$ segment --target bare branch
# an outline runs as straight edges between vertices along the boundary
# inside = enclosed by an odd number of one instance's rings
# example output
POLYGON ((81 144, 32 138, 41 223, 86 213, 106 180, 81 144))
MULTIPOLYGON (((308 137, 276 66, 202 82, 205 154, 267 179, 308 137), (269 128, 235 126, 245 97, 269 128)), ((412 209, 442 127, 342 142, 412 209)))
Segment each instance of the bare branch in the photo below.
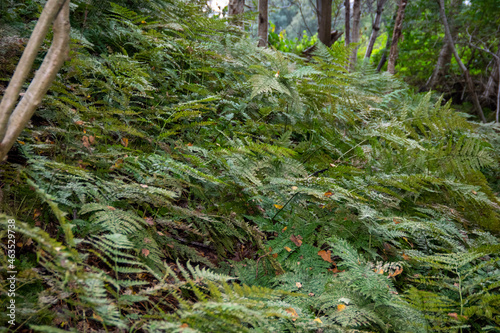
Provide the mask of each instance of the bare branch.
MULTIPOLYGON (((55 6, 62 2, 62 8, 59 6, 53 27, 53 40, 50 48, 40 67, 26 92, 12 113, 9 118, 9 108, 14 107, 9 104, 16 102, 21 86, 29 71, 26 68, 31 66, 36 54, 28 54, 25 58, 24 54, 2 101, 1 109, 2 119, 7 124, 2 124, 2 129, 4 132, 3 139, 0 144, 0 161, 4 158, 34 113, 37 107, 41 102, 67 57, 69 50, 69 33, 70 29, 69 14, 69 0, 57 1, 48 2, 46 6, 51 5, 48 9, 50 12, 55 11, 55 6)), ((33 35, 37 41, 43 40, 45 36, 40 36, 40 30, 35 29, 33 35)), ((46 34, 47 29, 43 28, 46 34)), ((33 47, 30 52, 34 51, 33 47)))

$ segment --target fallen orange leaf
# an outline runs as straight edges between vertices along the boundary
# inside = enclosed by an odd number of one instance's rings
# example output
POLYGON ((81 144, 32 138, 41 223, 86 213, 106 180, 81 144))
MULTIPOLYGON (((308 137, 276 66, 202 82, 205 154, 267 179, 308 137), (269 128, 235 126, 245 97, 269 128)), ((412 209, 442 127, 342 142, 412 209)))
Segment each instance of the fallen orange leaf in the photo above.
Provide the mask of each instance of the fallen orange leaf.
POLYGON ((334 194, 332 192, 328 191, 323 194, 325 195, 323 196, 330 197, 334 194))
POLYGON ((289 252, 293 251, 292 250, 292 249, 286 246, 285 245, 284 249, 289 252))
POLYGON ((388 278, 389 277, 394 277, 402 273, 403 272, 403 268, 401 267, 397 268, 393 273, 389 274, 388 278))
POLYGON ((283 205, 274 204, 274 206, 275 208, 280 210, 281 209, 283 208, 283 205))
POLYGON ((121 142, 124 147, 127 147, 129 143, 129 142, 128 138, 123 138, 122 137, 121 142))
POLYGON ((318 255, 325 261, 332 263, 334 263, 332 259, 331 258, 331 252, 330 250, 326 251, 322 250, 318 252, 318 255))
POLYGON ((337 309, 339 312, 345 310, 346 306, 347 305, 342 304, 338 304, 337 307, 337 309))

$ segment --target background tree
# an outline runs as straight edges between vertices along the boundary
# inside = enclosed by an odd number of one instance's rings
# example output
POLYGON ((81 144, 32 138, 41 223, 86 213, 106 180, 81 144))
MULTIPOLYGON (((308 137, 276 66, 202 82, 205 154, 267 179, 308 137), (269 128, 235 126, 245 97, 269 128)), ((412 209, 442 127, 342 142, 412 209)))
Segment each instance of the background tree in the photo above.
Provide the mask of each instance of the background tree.
POLYGON ((401 36, 405 11, 408 1, 409 0, 400 0, 399 6, 394 26, 390 51, 387 71, 392 74, 396 73, 395 72, 395 67, 398 54, 398 43, 401 36))
POLYGON ((441 19, 445 30, 446 39, 448 46, 452 51, 455 58, 462 72, 465 77, 468 89, 472 97, 473 102, 477 112, 480 118, 483 122, 487 122, 485 117, 473 84, 470 74, 468 70, 462 61, 456 49, 445 11, 445 7, 444 0, 438 0, 441 19))
POLYGON ((347 46, 349 45, 351 41, 350 24, 350 16, 351 18, 350 11, 350 0, 345 0, 344 4, 345 12, 345 34, 344 32, 345 40, 345 45, 347 46))
POLYGON ((380 29, 380 25, 384 6, 386 0, 377 0, 377 4, 375 17, 372 26, 372 30, 366 51, 365 55, 365 59, 369 59, 373 51, 373 48, 375 44, 375 42, 378 36, 378 33, 380 29))
MULTIPOLYGON (((353 5, 352 25, 352 29, 351 42, 356 44, 359 43, 360 35, 360 31, 361 9, 361 4, 362 4, 361 0, 354 0, 353 5)), ((359 48, 358 44, 353 50, 350 57, 350 70, 353 71, 355 67, 357 60, 357 53, 359 48)))
MULTIPOLYGON (((452 48, 449 43, 445 41, 441 48, 433 73, 430 77, 423 90, 432 90, 439 80, 443 78, 449 68, 449 65, 453 56, 453 52, 452 48)), ((459 26, 453 23, 453 19, 457 14, 460 10, 462 4, 462 0, 452 0, 450 4, 449 8, 448 22, 450 25, 450 30, 453 40, 456 40, 459 30, 459 26)))
POLYGON ((268 43, 268 28, 269 24, 268 17, 268 0, 259 0, 258 11, 259 9, 258 22, 258 39, 259 37, 258 46, 261 47, 267 47, 268 43))
POLYGON ((331 35, 332 13, 332 0, 317 0, 317 6, 318 28, 318 37, 321 42, 329 47, 331 44, 331 35))
POLYGON ((244 11, 245 0, 229 0, 228 9, 228 15, 231 16, 239 15, 243 13, 244 11))

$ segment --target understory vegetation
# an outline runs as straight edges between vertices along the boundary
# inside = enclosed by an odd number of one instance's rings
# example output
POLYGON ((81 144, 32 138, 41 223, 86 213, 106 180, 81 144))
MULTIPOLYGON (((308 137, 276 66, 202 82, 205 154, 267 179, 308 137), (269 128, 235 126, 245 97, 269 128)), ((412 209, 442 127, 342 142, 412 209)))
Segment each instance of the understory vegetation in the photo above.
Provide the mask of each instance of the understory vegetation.
MULTIPOLYGON (((346 70, 351 49, 336 42, 330 49, 319 43, 311 57, 257 47, 255 41, 225 19, 210 16, 197 4, 168 0, 142 3, 140 8, 126 7, 124 3, 107 3, 106 9, 73 1, 71 55, 38 111, 0 168, 2 178, 0 227, 3 248, 6 244, 8 219, 16 219, 17 257, 16 326, 9 326, 7 316, 0 316, 0 331, 12 332, 354 332, 500 332, 500 199, 500 138, 498 125, 475 123, 433 93, 420 93, 387 73, 379 74, 368 64, 349 74, 346 70)), ((7 19, 16 20, 39 11, 35 1, 33 7, 16 7, 7 19)), ((6 306, 9 283, 5 278, 0 285, 2 307, 6 306)), ((5 277, 10 261, 1 255, 2 273, 5 277)), ((10 48, 20 47, 19 39, 11 38, 10 48)), ((13 68, 0 77, 5 85, 13 68)))

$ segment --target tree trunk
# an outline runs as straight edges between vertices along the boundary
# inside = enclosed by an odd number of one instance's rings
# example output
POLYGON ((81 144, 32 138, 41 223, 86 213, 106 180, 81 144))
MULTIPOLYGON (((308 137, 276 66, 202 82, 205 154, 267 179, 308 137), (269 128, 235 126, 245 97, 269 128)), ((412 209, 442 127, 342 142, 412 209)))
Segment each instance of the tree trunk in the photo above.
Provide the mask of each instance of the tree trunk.
MULTIPOLYGON (((497 101, 496 118, 496 123, 498 124, 500 120, 500 61, 498 58, 497 60, 498 78, 498 82, 497 101)), ((499 46, 499 54, 500 52, 500 44, 499 46)))
POLYGON ((345 0, 344 4, 345 8, 345 44, 347 47, 350 43, 350 0, 345 0))
POLYGON ((462 62, 454 45, 453 37, 452 37, 449 25, 447 20, 445 11, 444 0, 437 0, 439 4, 439 9, 441 18, 445 31, 445 36, 455 58, 466 79, 467 86, 472 97, 472 100, 479 116, 485 124, 486 120, 477 96, 473 83, 468 70, 462 62))
POLYGON ((365 59, 369 59, 371 56, 375 42, 378 36, 378 33, 380 29, 380 25, 383 9, 384 3, 385 5, 386 0, 378 0, 377 3, 376 15, 372 26, 372 32, 370 38, 365 55, 365 59))
POLYGON ((388 34, 386 44, 383 51, 381 59, 377 67, 377 72, 380 72, 382 68, 385 64, 387 60, 387 54, 391 44, 392 38, 391 31, 390 27, 394 24, 398 11, 397 7, 395 11, 391 20, 387 26, 387 32, 388 34))
POLYGON ((398 54, 398 42, 401 36, 402 32, 402 27, 405 11, 406 5, 407 7, 408 0, 401 0, 400 2, 398 11, 394 27, 391 45, 387 71, 392 74, 396 73, 395 72, 395 66, 398 54))
MULTIPOLYGON (((361 7, 361 0, 354 0, 353 5, 353 18, 352 31, 351 42, 355 44, 359 42, 360 30, 361 7)), ((356 65, 357 61, 357 56, 358 46, 355 46, 355 47, 352 51, 350 58, 350 71, 353 71, 356 65)))
POLYGON ((229 0, 228 9, 228 15, 231 16, 239 15, 243 13, 244 11, 245 0, 229 0))
POLYGON ((318 22, 318 37, 321 42, 327 46, 331 46, 331 33, 332 11, 332 0, 317 0, 318 22))
MULTIPOLYGON (((486 85, 485 90, 482 96, 482 98, 487 99, 491 96, 496 94, 495 90, 495 86, 497 78, 497 73, 500 69, 500 65, 497 59, 500 58, 500 46, 499 44, 495 59, 492 69, 491 74, 488 79, 488 81, 486 85)), ((500 81, 499 79, 498 84, 500 87, 500 81)))
POLYGON ((259 0, 259 4, 258 27, 258 35, 259 39, 258 46, 261 47, 267 47, 268 43, 268 0, 259 0))
MULTIPOLYGON (((449 44, 445 41, 440 51, 436 65, 434 69, 433 73, 427 82, 423 90, 432 90, 440 79, 445 75, 449 67, 453 54, 452 50, 449 44)), ((452 0, 450 7, 450 13, 452 17, 457 13, 460 8, 462 4, 462 0, 452 0)), ((450 28, 452 35, 452 39, 455 40, 458 35, 459 29, 454 23, 450 28)))
POLYGON ((0 106, 0 162, 4 158, 32 116, 48 90, 67 57, 69 52, 70 31, 69 12, 69 0, 48 0, 41 14, 26 48, 18 64, 15 72, 6 90, 0 106), (49 29, 53 21, 53 38, 51 46, 40 67, 20 102, 16 105, 22 86, 30 71, 39 49, 49 29))

